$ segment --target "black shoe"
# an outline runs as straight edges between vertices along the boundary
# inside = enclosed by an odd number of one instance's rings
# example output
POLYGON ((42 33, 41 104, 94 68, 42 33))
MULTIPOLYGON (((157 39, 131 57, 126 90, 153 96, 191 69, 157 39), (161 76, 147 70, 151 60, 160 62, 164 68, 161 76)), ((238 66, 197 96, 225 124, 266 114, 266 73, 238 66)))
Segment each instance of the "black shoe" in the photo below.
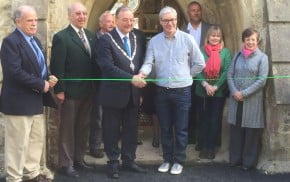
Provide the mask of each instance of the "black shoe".
POLYGON ((231 167, 236 167, 241 166, 241 162, 230 162, 229 165, 231 167))
POLYGON ((142 145, 144 143, 140 140, 138 140, 137 143, 137 145, 142 145))
POLYGON ((201 151, 201 146, 198 144, 196 144, 195 149, 197 151, 201 151))
POLYGON ((62 167, 60 170, 60 172, 64 175, 68 177, 78 178, 79 176, 78 172, 77 172, 73 166, 68 166, 70 167, 62 167))
POLYGON ((215 154, 214 150, 208 150, 207 155, 207 159, 214 159, 215 158, 215 154))
POLYGON ((160 146, 159 141, 154 141, 153 139, 152 146, 155 148, 159 148, 159 144, 160 146))
POLYGON ((119 168, 119 164, 117 163, 112 163, 108 162, 107 167, 107 174, 109 178, 116 179, 120 178, 119 168))
POLYGON ((249 171, 255 169, 253 167, 247 166, 242 166, 242 170, 245 171, 249 171))
POLYGON ((82 162, 76 162, 74 163, 74 167, 79 170, 90 170, 94 169, 93 165, 88 164, 84 161, 80 161, 82 162))
POLYGON ((130 162, 128 163, 123 163, 122 166, 123 169, 126 170, 139 173, 146 173, 147 171, 143 168, 139 166, 134 162, 130 162))
POLYGON ((204 149, 200 151, 199 156, 200 159, 208 159, 208 151, 204 149))
POLYGON ((99 149, 95 150, 90 150, 90 155, 96 158, 103 158, 104 157, 104 153, 102 149, 99 149))

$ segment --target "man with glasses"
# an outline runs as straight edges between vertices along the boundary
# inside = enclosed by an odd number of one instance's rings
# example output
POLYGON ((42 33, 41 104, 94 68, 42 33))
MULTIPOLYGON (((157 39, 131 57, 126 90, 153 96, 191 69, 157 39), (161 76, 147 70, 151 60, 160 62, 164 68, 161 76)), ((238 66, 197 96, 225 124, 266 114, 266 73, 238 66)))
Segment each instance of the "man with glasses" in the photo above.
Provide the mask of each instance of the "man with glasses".
POLYGON ((119 178, 119 157, 121 152, 122 167, 125 169, 135 172, 145 172, 144 169, 137 165, 134 161, 136 157, 137 140, 138 112, 140 96, 140 88, 145 86, 145 81, 137 74, 143 62, 144 55, 145 51, 144 46, 145 42, 139 37, 140 35, 133 32, 134 15, 131 9, 126 6, 122 6, 116 10, 116 28, 101 37, 99 43, 97 51, 98 57, 98 63, 100 67, 103 79, 117 79, 114 81, 102 81, 100 85, 99 96, 100 103, 103 108, 103 128, 104 146, 105 152, 109 160, 107 164, 108 170, 108 176, 111 178, 119 178), (118 146, 118 142, 121 137, 121 151, 118 146))
POLYGON ((157 91, 156 99, 155 101, 157 114, 160 121, 162 147, 163 151, 163 157, 164 161, 157 170, 160 172, 168 172, 172 163, 170 174, 181 174, 186 157, 185 150, 187 145, 188 135, 188 114, 191 103, 191 94, 190 87, 192 84, 192 77, 201 72, 205 66, 204 59, 197 45, 192 36, 177 29, 177 11, 171 7, 166 6, 159 12, 159 18, 163 31, 152 38, 149 43, 146 54, 145 61, 140 71, 140 77, 145 77, 150 74, 150 73, 154 64, 156 77, 157 91))

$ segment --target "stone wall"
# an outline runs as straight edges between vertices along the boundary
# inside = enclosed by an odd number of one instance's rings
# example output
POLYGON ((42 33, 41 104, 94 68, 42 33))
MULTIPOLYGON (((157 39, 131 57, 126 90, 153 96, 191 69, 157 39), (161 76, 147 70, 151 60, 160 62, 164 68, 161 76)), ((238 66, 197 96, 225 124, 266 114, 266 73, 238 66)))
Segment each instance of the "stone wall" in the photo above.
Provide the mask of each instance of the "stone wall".
MULTIPOLYGON (((260 31, 263 39, 261 46, 262 50, 266 51, 269 56, 272 68, 271 73, 274 75, 288 75, 290 66, 288 57, 289 45, 290 14, 287 12, 290 7, 288 0, 214 0, 201 0, 199 1, 203 6, 203 17, 208 22, 221 25, 224 32, 226 45, 234 52, 240 48, 241 42, 241 32, 245 27, 253 26, 260 31)), ((266 113, 267 127, 263 139, 263 151, 259 166, 263 169, 270 171, 278 170, 276 161, 290 161, 290 114, 289 110, 290 96, 289 92, 290 88, 289 79, 276 79, 268 81, 265 100, 266 106, 266 113)), ((52 38, 55 33, 68 25, 67 14, 67 8, 69 3, 77 1, 74 0, 0 0, 1 15, 0 24, 0 41, 15 28, 11 20, 11 14, 13 10, 21 4, 30 4, 36 7, 40 19, 38 35, 47 51, 48 58, 49 58, 52 38)), ((56 110, 46 110, 48 138, 47 150, 49 163, 54 166, 57 162, 57 145, 59 118, 56 110)), ((95 32, 97 25, 97 17, 105 10, 110 9, 115 0, 81 0, 88 8, 89 15, 88 28, 95 32)), ((3 127, 0 125, 0 169, 3 168, 3 154, 4 136, 3 127)), ((191 0, 177 0, 178 3, 186 14, 186 9, 187 3, 191 0)), ((288 162, 284 162, 284 165, 278 165, 286 171, 290 171, 288 162)), ((4 119, 0 116, 0 124, 4 119)), ((0 81, 3 77, 0 73, 0 81)))
MULTIPOLYGON (((268 79, 267 96, 265 100, 266 106, 267 129, 265 131, 263 153, 262 159, 260 164, 262 168, 270 172, 280 171, 281 172, 290 172, 290 112, 289 108, 290 100, 290 78, 275 78, 275 79, 268 79)), ((289 70, 290 64, 288 56, 289 52, 290 39, 288 38, 290 35, 290 15, 288 11, 290 7, 290 4, 288 0, 265 0, 266 4, 265 9, 268 13, 267 17, 264 23, 267 25, 269 35, 266 41, 267 45, 266 48, 272 69, 270 73, 274 76, 289 75, 289 70)))
MULTIPOLYGON (((0 20, 0 28, 1 26, 0 33, 0 44, 1 46, 2 42, 3 37, 7 36, 10 32, 14 26, 11 20, 11 12, 12 4, 11 0, 7 0, 7 1, 2 0, 1 2, 0 0, 0 10, 1 8, 0 15, 1 19, 0 20)), ((0 115, 0 177, 2 177, 4 173, 3 174, 4 168, 4 141, 5 143, 4 136, 5 133, 4 128, 4 121, 2 115, 0 115)), ((2 86, 2 74, 0 74, 0 82, 2 86)), ((2 72, 1 65, 0 67, 0 71, 2 72)))

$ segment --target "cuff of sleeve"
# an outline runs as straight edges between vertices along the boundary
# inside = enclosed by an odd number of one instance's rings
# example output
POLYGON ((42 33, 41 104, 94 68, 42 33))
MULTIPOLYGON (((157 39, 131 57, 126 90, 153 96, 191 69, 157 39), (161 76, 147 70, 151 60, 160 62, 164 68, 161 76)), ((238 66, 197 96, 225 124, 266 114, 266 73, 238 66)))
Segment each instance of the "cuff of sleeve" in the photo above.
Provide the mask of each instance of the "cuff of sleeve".
POLYGON ((208 85, 208 82, 204 81, 202 81, 201 84, 204 88, 205 87, 208 85))

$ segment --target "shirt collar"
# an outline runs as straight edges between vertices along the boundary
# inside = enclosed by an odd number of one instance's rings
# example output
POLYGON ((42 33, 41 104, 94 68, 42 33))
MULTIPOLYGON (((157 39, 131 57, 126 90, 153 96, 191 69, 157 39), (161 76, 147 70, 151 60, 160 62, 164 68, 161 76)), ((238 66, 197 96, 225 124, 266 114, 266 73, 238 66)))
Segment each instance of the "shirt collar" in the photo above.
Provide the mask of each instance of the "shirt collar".
MULTIPOLYGON (((176 35, 177 37, 180 31, 178 27, 172 38, 176 38, 176 35)), ((162 32, 165 38, 168 38, 168 36, 163 32, 162 32)))
POLYGON ((200 29, 201 29, 202 22, 200 22, 197 28, 198 29, 194 29, 189 21, 187 28, 188 30, 192 30, 196 31, 200 29))
POLYGON ((82 28, 80 29, 75 26, 72 24, 70 24, 72 28, 76 31, 77 34, 79 34, 79 32, 81 29, 84 33, 84 29, 82 28))
POLYGON ((125 35, 122 33, 120 31, 117 26, 116 29, 117 32, 123 41, 123 39, 126 35, 127 36, 129 40, 129 33, 128 33, 125 35))
POLYGON ((21 29, 17 27, 17 30, 22 34, 26 41, 27 40, 29 43, 30 41, 30 39, 34 37, 33 36, 29 36, 22 31, 21 29))

